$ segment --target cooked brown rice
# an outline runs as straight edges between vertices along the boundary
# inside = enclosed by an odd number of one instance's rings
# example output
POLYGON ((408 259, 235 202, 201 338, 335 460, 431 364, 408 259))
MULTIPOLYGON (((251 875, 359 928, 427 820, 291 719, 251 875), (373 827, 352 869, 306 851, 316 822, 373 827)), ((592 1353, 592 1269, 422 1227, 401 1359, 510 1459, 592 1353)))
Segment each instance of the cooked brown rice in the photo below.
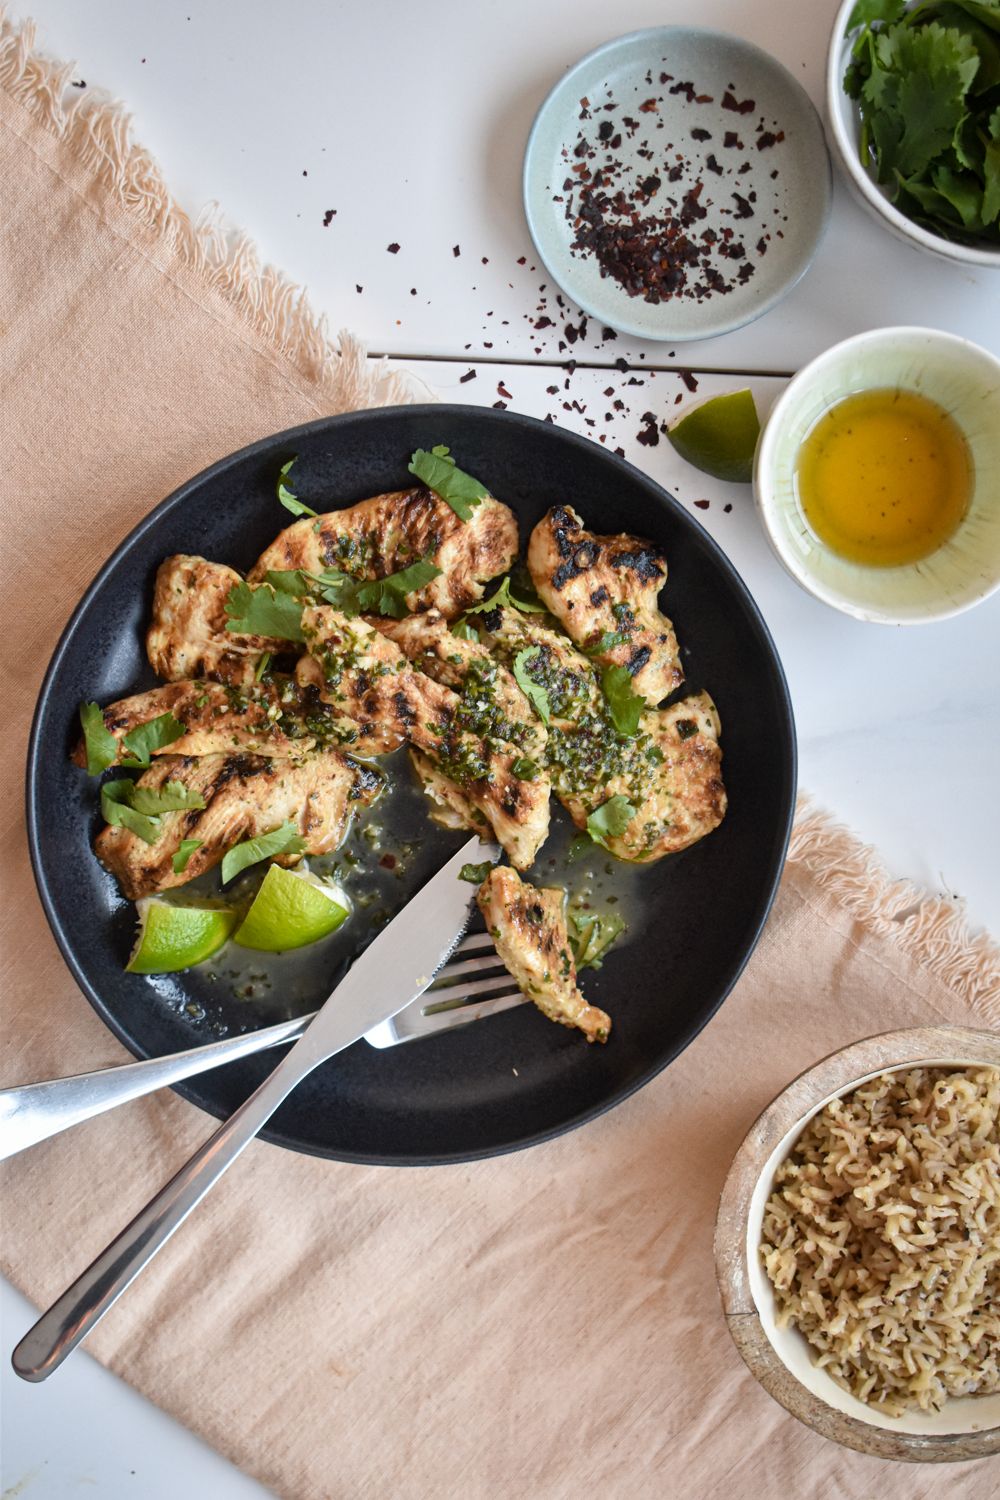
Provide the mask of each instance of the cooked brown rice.
POLYGON ((763 1220, 761 1255, 776 1294, 779 1326, 797 1325, 813 1347, 815 1361, 841 1386, 887 1415, 897 1416, 910 1409, 939 1410, 946 1397, 1000 1392, 1000 1069, 984 1067, 961 1070, 919 1068, 876 1077, 827 1105, 808 1125, 777 1172, 763 1220))

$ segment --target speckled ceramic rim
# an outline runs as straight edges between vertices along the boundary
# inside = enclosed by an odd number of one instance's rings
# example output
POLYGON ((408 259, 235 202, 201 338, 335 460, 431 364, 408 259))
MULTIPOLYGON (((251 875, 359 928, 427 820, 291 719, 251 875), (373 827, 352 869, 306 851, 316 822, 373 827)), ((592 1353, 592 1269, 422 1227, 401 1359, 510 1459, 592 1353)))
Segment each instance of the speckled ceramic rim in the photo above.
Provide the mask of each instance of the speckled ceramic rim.
MULTIPOLYGON (((778 445, 791 410, 804 388, 823 379, 829 366, 851 351, 915 339, 947 349, 950 353, 972 358, 993 369, 1000 389, 1000 359, 974 342, 935 329, 903 326, 872 330, 835 344, 800 370, 788 384, 773 408, 758 443, 754 464, 753 489, 755 504, 771 549, 788 573, 810 594, 840 611, 865 622, 892 625, 917 625, 931 623, 966 612, 1000 589, 1000 570, 974 594, 958 603, 950 601, 922 606, 919 614, 897 613, 876 601, 878 575, 896 570, 871 569, 873 598, 863 604, 845 596, 824 582, 787 543, 785 527, 780 522, 781 501, 774 491, 778 445)), ((980 482, 1000 483, 1000 476, 993 475, 980 482)), ((841 396, 852 393, 846 387, 841 396)))
POLYGON ((753 1375, 775 1400, 807 1426, 842 1445, 880 1458, 918 1462, 953 1462, 1000 1454, 1000 1426, 964 1431, 925 1433, 888 1428, 884 1419, 863 1419, 836 1408, 797 1378, 766 1332, 755 1296, 749 1261, 759 1242, 759 1224, 754 1231, 753 1208, 765 1171, 773 1174, 775 1150, 787 1140, 790 1145, 812 1117, 828 1100, 846 1093, 868 1077, 913 1066, 1000 1066, 1000 1037, 989 1031, 940 1025, 870 1036, 830 1055, 793 1080, 759 1116, 737 1151, 721 1195, 714 1242, 716 1270, 725 1319, 738 1350, 753 1375))
POLYGON ((828 52, 826 84, 826 105, 828 134, 832 140, 838 162, 854 195, 872 215, 903 240, 947 260, 977 267, 1000 270, 1000 248, 996 251, 950 241, 933 234, 908 218, 895 208, 862 165, 858 155, 857 140, 852 128, 856 121, 855 106, 845 93, 842 82, 850 43, 845 33, 848 19, 858 0, 844 0, 834 20, 828 52))
POLYGON ((537 112, 527 139, 522 174, 522 199, 528 229, 539 257, 551 277, 582 311, 624 334, 655 342, 685 343, 719 336, 749 325, 775 307, 802 278, 811 265, 828 223, 832 205, 832 172, 827 151, 824 180, 820 186, 826 201, 814 239, 793 274, 746 316, 710 324, 703 331, 680 333, 666 329, 662 332, 655 332, 606 307, 597 308, 572 285, 567 283, 545 255, 534 209, 529 180, 539 137, 547 111, 558 104, 559 97, 575 77, 600 58, 612 56, 616 51, 641 39, 666 36, 671 32, 700 33, 708 40, 723 39, 729 44, 742 48, 762 64, 782 75, 785 83, 815 118, 822 139, 822 125, 814 105, 798 80, 771 54, 738 36, 708 28, 676 26, 645 28, 610 40, 583 56, 550 90, 537 112))

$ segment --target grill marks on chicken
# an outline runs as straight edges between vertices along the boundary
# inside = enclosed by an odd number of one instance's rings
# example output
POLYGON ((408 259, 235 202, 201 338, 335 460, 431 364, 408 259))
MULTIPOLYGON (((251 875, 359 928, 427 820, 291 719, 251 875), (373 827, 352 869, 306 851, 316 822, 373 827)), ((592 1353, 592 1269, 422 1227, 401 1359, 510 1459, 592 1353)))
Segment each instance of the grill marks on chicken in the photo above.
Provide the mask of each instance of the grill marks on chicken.
POLYGON ((146 637, 147 656, 155 673, 170 682, 186 679, 208 678, 237 687, 252 687, 263 654, 287 651, 290 643, 269 637, 228 632, 225 603, 232 588, 243 581, 235 569, 195 556, 179 554, 166 559, 157 571, 151 624, 146 637))
MULTIPOLYGON (((137 780, 142 788, 161 789, 167 781, 176 781, 202 796, 206 808, 163 813, 159 838, 151 845, 123 826, 105 826, 95 841, 96 856, 118 881, 124 895, 132 900, 185 883, 217 865, 231 846, 293 820, 306 842, 305 854, 319 855, 337 848, 346 835, 354 811, 371 803, 384 785, 380 774, 333 751, 317 755, 298 765, 249 754, 189 756, 163 755, 137 780), (174 873, 171 860, 183 839, 201 839, 181 874, 174 873)), ((284 856, 279 862, 293 864, 302 856, 284 856)))
POLYGON ((463 522, 447 503, 422 485, 412 489, 382 494, 345 509, 297 521, 283 531, 259 559, 247 577, 250 584, 264 581, 268 571, 338 569, 364 581, 384 578, 422 559, 431 562, 442 572, 423 588, 405 596, 411 612, 435 608, 451 620, 482 597, 484 582, 508 570, 518 555, 517 520, 507 506, 489 496, 476 506, 469 521, 463 522))
MULTIPOLYGON (((275 691, 260 687, 258 697, 250 698, 219 683, 207 681, 179 681, 112 703, 102 710, 104 725, 114 736, 122 756, 115 764, 128 764, 128 754, 122 750, 122 741, 129 732, 169 712, 188 732, 152 755, 202 756, 212 754, 230 754, 236 751, 255 753, 278 759, 302 759, 314 746, 314 740, 307 735, 290 739, 281 726, 282 710, 275 691)), ((86 750, 81 741, 72 755, 75 765, 86 766, 86 750)))
POLYGON ((624 534, 605 536, 585 530, 579 516, 570 507, 556 506, 545 515, 532 532, 527 553, 528 568, 538 594, 575 643, 593 651, 594 660, 602 665, 623 667, 631 674, 633 690, 655 706, 684 681, 673 624, 657 609, 657 597, 667 578, 666 558, 653 544, 624 534))
POLYGON ((516 867, 528 868, 548 833, 550 784, 544 773, 529 781, 515 774, 514 765, 522 758, 518 745, 496 735, 495 704, 485 703, 481 710, 459 694, 414 668, 394 643, 360 619, 350 619, 330 607, 313 605, 303 611, 303 628, 310 650, 296 668, 300 683, 315 686, 323 699, 358 721, 365 716, 379 722, 423 753, 444 776, 457 783, 469 803, 485 817, 516 867))
POLYGON ((589 1041, 606 1042, 611 1029, 611 1019, 605 1012, 588 1004, 578 989, 576 969, 563 910, 563 891, 534 888, 509 868, 494 868, 477 892, 477 901, 500 957, 520 989, 550 1020, 581 1030, 589 1041))

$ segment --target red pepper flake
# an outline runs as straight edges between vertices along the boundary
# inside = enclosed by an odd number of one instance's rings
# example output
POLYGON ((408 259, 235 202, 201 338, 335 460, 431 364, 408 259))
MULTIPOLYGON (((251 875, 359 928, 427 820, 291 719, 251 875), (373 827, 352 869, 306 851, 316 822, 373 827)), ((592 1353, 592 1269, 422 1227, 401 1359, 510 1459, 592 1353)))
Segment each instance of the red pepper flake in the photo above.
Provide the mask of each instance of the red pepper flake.
POLYGON ((80 81, 75 80, 71 81, 71 87, 82 89, 87 87, 86 81, 81 79, 80 81))
POLYGON ((363 286, 359 284, 356 284, 356 292, 359 294, 363 293, 363 286))
POLYGON ((551 385, 546 387, 546 393, 550 395, 554 395, 558 394, 559 388, 557 385, 551 385))
POLYGON ((644 425, 636 434, 636 440, 641 444, 652 447, 659 444, 659 434, 656 416, 650 412, 645 412, 640 419, 644 425))
POLYGON ((755 101, 751 99, 737 100, 731 91, 727 89, 724 94, 721 102, 724 109, 743 114, 751 113, 756 109, 755 101))
POLYGON ((730 513, 733 507, 731 503, 724 504, 724 513, 730 513))
POLYGON ((744 146, 737 133, 738 132, 726 131, 723 143, 726 148, 743 150, 744 146))
POLYGON ((608 386, 610 387, 604 389, 603 393, 606 398, 610 398, 614 395, 615 389, 613 386, 608 386))
POLYGON ((736 203, 737 207, 735 213, 735 217, 741 219, 749 218, 754 216, 754 211, 749 201, 744 197, 737 193, 732 193, 732 197, 736 203))
POLYGON ((712 139, 712 133, 702 128, 693 128, 690 133, 692 138, 697 141, 702 142, 712 139))
POLYGON ((785 136, 783 130, 776 133, 765 131, 758 136, 757 143, 757 149, 762 150, 767 149, 784 140, 785 136))
POLYGON ((488 264, 488 257, 483 256, 481 259, 481 263, 484 265, 488 264))
POLYGON ((708 499, 699 499, 694 501, 695 506, 700 509, 706 510, 710 507, 710 503, 708 499))
POLYGON ((459 378, 459 383, 466 383, 478 377, 475 369, 469 368, 471 369, 459 378))
POLYGON ((381 867, 390 871, 395 869, 398 862, 395 856, 390 853, 386 853, 380 858, 379 863, 381 867))
POLYGON ((645 113, 649 113, 658 112, 659 102, 656 98, 648 98, 639 107, 640 112, 645 113))
POLYGON ((513 399, 512 396, 502 380, 497 383, 497 389, 498 395, 509 401, 513 399))
POLYGON ((679 369, 677 373, 689 392, 696 393, 699 387, 697 378, 691 371, 684 369, 679 369))
POLYGON ((617 339, 617 334, 615 330, 608 326, 602 327, 601 337, 603 341, 611 341, 617 339))
POLYGON ((717 175, 723 175, 723 169, 713 152, 706 157, 706 168, 717 175))
POLYGON ((325 211, 323 218, 323 228, 328 227, 337 213, 336 209, 329 209, 325 211))
POLYGON ((392 242, 387 247, 387 252, 393 254, 397 254, 402 246, 397 242, 392 242))
POLYGON ((538 331, 545 328, 554 326, 553 320, 547 316, 543 315, 535 320, 532 326, 538 331))
POLYGON ((493 409, 507 410, 507 402, 501 399, 500 399, 491 404, 493 409))
POLYGON ((454 257, 457 258, 460 256, 460 244, 453 245, 452 252, 454 257))
POLYGON ((517 263, 520 266, 524 266, 527 261, 527 256, 522 256, 518 258, 517 263))

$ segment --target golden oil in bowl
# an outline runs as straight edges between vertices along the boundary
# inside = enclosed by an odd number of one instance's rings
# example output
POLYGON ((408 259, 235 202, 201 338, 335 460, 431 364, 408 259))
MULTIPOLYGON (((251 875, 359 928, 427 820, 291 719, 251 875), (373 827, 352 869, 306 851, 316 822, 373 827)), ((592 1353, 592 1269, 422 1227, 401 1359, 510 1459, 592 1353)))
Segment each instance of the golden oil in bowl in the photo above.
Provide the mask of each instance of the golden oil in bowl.
POLYGON ((962 428, 941 405, 914 391, 890 387, 855 393, 834 404, 811 428, 799 449, 794 482, 799 504, 815 536, 835 553, 855 563, 877 567, 894 567, 918 562, 937 550, 953 535, 966 514, 973 488, 973 462, 962 428))

